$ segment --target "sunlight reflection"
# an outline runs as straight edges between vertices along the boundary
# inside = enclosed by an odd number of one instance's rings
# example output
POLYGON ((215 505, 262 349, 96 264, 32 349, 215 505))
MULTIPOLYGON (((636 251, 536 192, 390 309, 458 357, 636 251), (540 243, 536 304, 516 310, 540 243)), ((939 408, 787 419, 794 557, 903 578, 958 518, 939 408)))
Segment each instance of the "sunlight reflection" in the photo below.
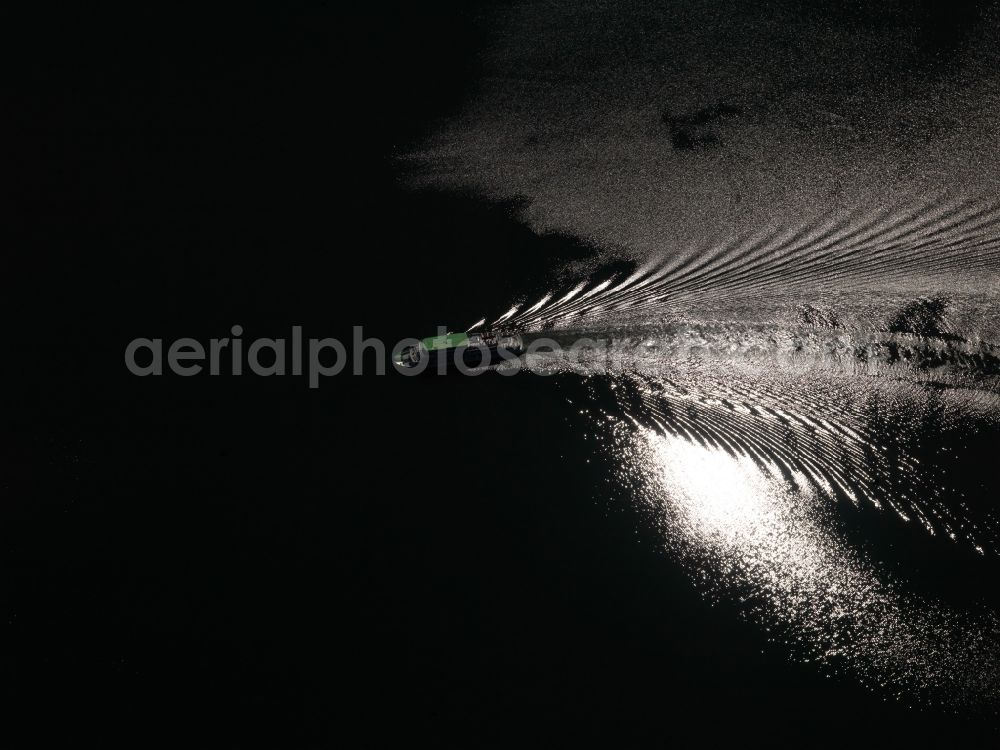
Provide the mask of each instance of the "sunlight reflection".
POLYGON ((817 662, 834 675, 845 669, 863 682, 905 699, 937 695, 944 686, 951 700, 979 700, 994 693, 997 668, 993 632, 995 619, 951 610, 935 602, 902 593, 895 582, 844 541, 836 531, 831 503, 804 479, 791 481, 771 474, 752 460, 678 436, 643 428, 621 431, 616 442, 626 460, 622 473, 639 479, 650 507, 656 511, 666 546, 687 563, 701 589, 714 598, 736 594, 746 616, 764 626, 774 640, 783 641, 800 660, 817 662))

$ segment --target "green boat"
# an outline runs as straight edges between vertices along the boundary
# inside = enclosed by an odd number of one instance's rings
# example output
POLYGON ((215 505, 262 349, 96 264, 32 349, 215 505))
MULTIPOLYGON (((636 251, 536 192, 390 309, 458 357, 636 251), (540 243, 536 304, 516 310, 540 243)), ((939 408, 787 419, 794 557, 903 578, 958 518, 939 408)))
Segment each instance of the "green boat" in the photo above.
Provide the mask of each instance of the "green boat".
POLYGON ((485 331, 473 333, 450 333, 422 339, 418 344, 405 347, 394 356, 394 365, 403 368, 425 368, 429 365, 438 365, 442 363, 449 370, 460 363, 468 368, 485 367, 497 364, 502 361, 516 359, 524 350, 522 336, 515 334, 505 334, 485 331))

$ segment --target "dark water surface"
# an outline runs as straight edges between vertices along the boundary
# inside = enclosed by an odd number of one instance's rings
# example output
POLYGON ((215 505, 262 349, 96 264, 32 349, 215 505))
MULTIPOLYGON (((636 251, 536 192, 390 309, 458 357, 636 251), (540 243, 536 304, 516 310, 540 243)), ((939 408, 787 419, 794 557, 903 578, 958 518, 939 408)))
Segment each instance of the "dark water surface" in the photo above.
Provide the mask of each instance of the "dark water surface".
POLYGON ((30 66, 17 196, 26 299, 40 330, 14 336, 13 361, 29 383, 8 396, 12 441, 4 476, 5 670, 8 708, 34 740, 59 733, 141 744, 158 739, 281 746, 430 741, 467 746, 597 741, 617 745, 762 740, 819 743, 996 740, 999 524, 994 483, 998 431, 997 227, 990 152, 992 8, 975 4, 956 18, 933 2, 871 10, 859 6, 755 9, 634 5, 630 19, 525 3, 485 11, 391 10, 348 21, 323 11, 190 20, 138 14, 129 33, 93 49, 72 18, 45 35, 62 52, 30 66), (531 354, 520 374, 417 378, 341 375, 310 391, 304 378, 129 376, 121 354, 134 336, 213 338, 240 324, 246 339, 304 333, 350 340, 352 324, 387 342, 504 317, 528 336, 594 344, 573 355, 531 354))

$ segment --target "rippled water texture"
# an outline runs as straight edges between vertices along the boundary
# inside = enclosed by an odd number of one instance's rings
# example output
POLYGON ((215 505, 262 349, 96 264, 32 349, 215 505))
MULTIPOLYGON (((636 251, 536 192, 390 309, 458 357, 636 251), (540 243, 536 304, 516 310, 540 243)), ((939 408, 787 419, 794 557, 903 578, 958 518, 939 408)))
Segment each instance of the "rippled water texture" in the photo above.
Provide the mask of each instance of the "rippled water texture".
POLYGON ((995 14, 984 11, 942 56, 954 63, 928 70, 918 20, 893 18, 829 19, 818 26, 784 17, 782 9, 712 14, 715 24, 684 26, 689 13, 670 4, 633 3, 646 29, 611 23, 601 12, 568 21, 563 3, 548 3, 549 22, 530 32, 541 6, 506 14, 480 97, 411 157, 413 185, 469 189, 494 197, 526 197, 525 221, 540 231, 555 229, 588 240, 599 249, 594 265, 564 269, 567 280, 536 299, 519 300, 487 322, 559 342, 562 352, 532 352, 526 360, 530 370, 577 373, 595 395, 587 405, 619 487, 654 520, 666 549, 706 595, 730 603, 799 658, 830 673, 849 673, 878 692, 926 704, 996 706, 1000 645, 997 614, 987 595, 1000 546, 1000 517, 995 506, 992 466, 967 460, 1000 436, 1000 206, 996 205, 997 117, 995 14), (899 532, 913 558, 948 541, 965 583, 976 581, 984 596, 960 599, 919 583, 885 538, 899 532), (607 53, 605 66, 578 71, 565 60, 540 60, 545 39, 562 18, 581 47, 591 41, 607 53))
POLYGON ((979 262, 990 272, 998 253, 991 241, 969 241, 967 216, 983 217, 992 228, 992 210, 924 211, 920 232, 825 233, 785 248, 730 249, 692 264, 664 263, 618 278, 594 279, 512 308, 500 324, 523 326, 531 340, 550 339, 563 347, 557 354, 542 348, 526 360, 535 372, 570 371, 612 392, 615 405, 594 414, 611 461, 619 465, 618 482, 652 513, 665 544, 707 595, 736 600, 744 613, 790 647, 790 653, 834 672, 847 671, 871 686, 904 699, 956 705, 988 705, 996 699, 998 622, 988 606, 953 606, 940 598, 911 590, 905 570, 889 570, 846 533, 841 520, 845 509, 885 516, 993 560, 1000 551, 1000 519, 993 501, 991 467, 978 466, 973 473, 956 464, 956 456, 997 436, 1000 414, 997 384, 996 299, 988 289, 942 292, 941 284, 905 291, 890 278, 871 278, 865 259, 879 256, 912 282, 934 243, 936 260, 979 262), (826 280, 840 287, 830 295, 809 288, 826 280))

